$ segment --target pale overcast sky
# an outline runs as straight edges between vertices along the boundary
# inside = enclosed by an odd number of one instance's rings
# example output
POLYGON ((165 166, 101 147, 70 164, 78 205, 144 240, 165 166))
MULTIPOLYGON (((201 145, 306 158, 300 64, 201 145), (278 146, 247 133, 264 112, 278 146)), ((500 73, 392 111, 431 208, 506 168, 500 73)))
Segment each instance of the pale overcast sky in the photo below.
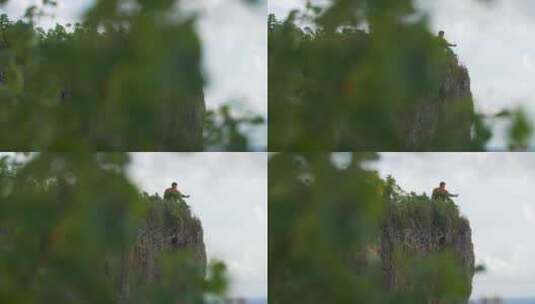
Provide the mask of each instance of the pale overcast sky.
MULTIPOLYGON (((462 63, 468 67, 472 83, 472 92, 475 98, 477 108, 484 113, 495 113, 502 109, 521 106, 529 111, 535 121, 535 86, 532 82, 535 78, 535 41, 533 37, 535 30, 535 0, 493 0, 491 6, 484 1, 467 0, 416 0, 417 6, 430 15, 430 26, 435 33, 442 29, 446 32, 446 38, 459 46, 454 49, 462 63)), ((304 6, 305 0, 270 0, 268 10, 281 18, 285 17, 290 10, 304 6)), ((492 148, 504 148, 504 124, 497 124, 496 135, 488 146, 492 148)), ((317 3, 332 3, 324 0, 313 0, 317 3)))
POLYGON ((132 161, 128 171, 130 176, 140 189, 150 194, 159 193, 161 197, 163 191, 175 180, 182 192, 191 196, 187 201, 193 211, 201 220, 204 230, 204 236, 208 257, 223 260, 227 265, 232 281, 231 295, 252 298, 267 298, 267 153, 132 153, 132 161))
MULTIPOLYGON (((204 44, 204 63, 208 84, 206 91, 206 100, 208 108, 215 108, 224 103, 232 102, 240 107, 261 115, 267 119, 267 45, 266 2, 261 0, 259 5, 246 5, 244 0, 189 0, 180 2, 200 13, 199 28, 204 44)), ((46 28, 50 27, 56 23, 64 24, 79 21, 84 10, 92 4, 94 0, 58 0, 59 6, 54 11, 55 19, 43 19, 41 25, 46 28)), ((40 4, 43 0, 10 0, 5 10, 12 19, 22 16, 27 7, 34 4, 40 4)), ((253 132, 255 146, 264 148, 267 144, 267 126, 253 132)))
POLYGON ((431 190, 438 185, 440 181, 445 181, 450 192, 461 194, 455 201, 459 206, 461 213, 469 219, 471 226, 476 258, 476 263, 483 264, 487 267, 487 273, 475 276, 472 298, 497 295, 503 297, 535 297, 535 243, 533 235, 535 224, 535 197, 533 193, 535 182, 535 154, 531 153, 381 153, 381 160, 374 165, 383 177, 391 174, 405 191, 430 194, 431 190))

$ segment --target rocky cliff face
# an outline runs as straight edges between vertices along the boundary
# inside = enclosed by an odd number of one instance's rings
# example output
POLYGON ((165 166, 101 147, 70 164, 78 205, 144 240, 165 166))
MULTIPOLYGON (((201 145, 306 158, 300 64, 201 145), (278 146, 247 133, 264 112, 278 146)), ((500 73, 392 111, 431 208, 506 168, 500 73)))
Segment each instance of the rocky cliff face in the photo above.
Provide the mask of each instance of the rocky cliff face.
POLYGON ((170 148, 179 151, 198 151, 203 149, 203 131, 204 119, 206 112, 206 106, 204 92, 200 91, 198 95, 192 96, 186 101, 180 103, 174 102, 169 104, 166 108, 162 109, 160 132, 161 144, 159 150, 166 151, 170 148))
POLYGON ((134 249, 124 253, 118 275, 118 284, 119 288, 118 295, 122 302, 128 302, 133 290, 158 282, 163 274, 159 263, 163 254, 172 255, 190 253, 194 263, 198 265, 200 273, 204 275, 206 271, 207 260, 205 247, 203 239, 203 229, 200 221, 192 215, 188 207, 173 201, 169 201, 153 198, 150 201, 151 206, 144 225, 139 231, 134 249))
MULTIPOLYGON (((439 254, 447 253, 452 256, 461 273, 455 278, 464 288, 464 302, 468 301, 471 291, 471 285, 474 272, 474 253, 470 225, 467 219, 460 216, 455 205, 448 203, 427 201, 418 203, 392 206, 382 226, 378 251, 380 257, 386 288, 393 290, 412 288, 414 283, 411 279, 410 267, 406 264, 408 259, 417 260, 439 254)), ((428 298, 428 303, 444 303, 436 299, 428 298)))
POLYGON ((474 118, 474 104, 471 91, 469 74, 467 69, 459 63, 456 57, 452 54, 444 69, 441 84, 437 92, 408 111, 403 120, 402 132, 405 139, 403 150, 412 151, 428 151, 440 148, 451 150, 466 150, 471 141, 471 130, 474 118))

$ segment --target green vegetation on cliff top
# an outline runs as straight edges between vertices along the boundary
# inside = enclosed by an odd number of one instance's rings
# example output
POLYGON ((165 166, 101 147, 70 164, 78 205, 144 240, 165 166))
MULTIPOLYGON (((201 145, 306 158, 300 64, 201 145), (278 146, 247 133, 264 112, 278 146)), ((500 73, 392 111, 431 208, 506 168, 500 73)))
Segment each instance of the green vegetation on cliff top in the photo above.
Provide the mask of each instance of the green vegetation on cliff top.
POLYGON ((437 229, 441 230, 450 229, 454 229, 468 223, 467 219, 460 215, 458 207, 453 200, 444 201, 438 200, 433 200, 426 194, 406 193, 397 185, 395 179, 389 175, 384 182, 385 186, 384 195, 387 202, 387 217, 391 222, 395 222, 395 227, 400 230, 407 228, 413 228, 416 224, 419 228, 431 231, 437 229))

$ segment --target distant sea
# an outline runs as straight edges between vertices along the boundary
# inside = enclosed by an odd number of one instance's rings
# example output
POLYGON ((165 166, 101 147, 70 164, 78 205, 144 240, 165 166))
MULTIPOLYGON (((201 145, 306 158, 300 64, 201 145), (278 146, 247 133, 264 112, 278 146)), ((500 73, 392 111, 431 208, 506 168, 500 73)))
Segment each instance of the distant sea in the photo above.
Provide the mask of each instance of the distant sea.
MULTIPOLYGON (((507 299, 503 299, 503 304, 535 304, 535 298, 509 298, 507 299)), ((249 304, 268 304, 267 299, 247 299, 246 303, 249 304)), ((479 301, 471 301, 470 304, 478 304, 481 302, 479 301)))
MULTIPOLYGON (((503 299, 503 304, 535 304, 535 298, 510 298, 508 299, 503 299)), ((247 299, 247 304, 268 304, 267 299, 247 299)), ((481 302, 479 301, 471 301, 470 304, 478 304, 481 302)))
MULTIPOLYGON (((247 299, 247 304, 267 304, 267 299, 247 299)), ((523 302, 522 304, 524 304, 523 302)))
MULTIPOLYGON (((249 304, 268 304, 267 299, 247 299, 246 303, 249 304)), ((524 304, 523 302, 522 304, 524 304)))
MULTIPOLYGON (((535 298, 505 298, 502 303, 505 304, 535 304, 535 298)), ((475 300, 470 301, 470 304, 479 304, 482 302, 479 300, 475 300)))
MULTIPOLYGON (((509 298, 507 299, 503 299, 503 304, 535 304, 535 298, 509 298)), ((267 299, 247 299, 246 303, 249 304, 268 304, 267 299)), ((470 304, 478 304, 481 302, 479 301, 471 301, 470 304)))
POLYGON ((535 304, 535 298, 512 298, 510 299, 504 299, 504 304, 535 304))

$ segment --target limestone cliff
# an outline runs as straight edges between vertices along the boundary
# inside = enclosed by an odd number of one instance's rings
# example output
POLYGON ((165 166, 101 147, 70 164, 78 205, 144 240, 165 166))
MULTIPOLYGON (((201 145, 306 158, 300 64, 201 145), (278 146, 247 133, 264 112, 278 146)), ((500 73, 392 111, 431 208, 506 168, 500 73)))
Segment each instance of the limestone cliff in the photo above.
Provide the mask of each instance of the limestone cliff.
POLYGON ((472 96, 469 72, 466 67, 460 64, 456 56, 452 53, 443 68, 440 86, 437 91, 432 94, 425 100, 418 103, 406 113, 400 130, 404 139, 402 150, 409 151, 430 151, 439 148, 449 150, 464 150, 471 145, 471 129, 474 122, 474 104, 472 96))
MULTIPOLYGON (((415 198, 411 201, 391 205, 388 209, 387 215, 381 227, 380 240, 378 247, 384 281, 387 288, 391 290, 409 289, 414 287, 413 269, 407 264, 409 260, 418 262, 433 255, 450 254, 460 272, 453 278, 461 287, 459 295, 462 301, 467 302, 470 296, 472 280, 474 273, 474 252, 469 221, 460 215, 454 203, 433 201, 421 197, 415 198)), ((427 303, 450 303, 430 296, 427 303)))
POLYGON ((166 108, 162 109, 160 124, 159 128, 160 132, 159 134, 161 143, 159 149, 163 151, 170 149, 180 151, 198 151, 203 149, 203 134, 204 118, 206 114, 206 106, 204 92, 201 90, 197 95, 193 96, 182 102, 174 102, 169 104, 166 108))
POLYGON ((143 226, 139 230, 134 250, 125 251, 117 277, 119 289, 118 295, 122 302, 127 302, 133 290, 157 282, 161 278, 162 270, 159 265, 162 254, 190 254, 202 275, 206 272, 207 259, 203 236, 203 229, 200 221, 192 215, 187 205, 168 200, 168 201, 152 196, 149 200, 150 207, 143 226))

